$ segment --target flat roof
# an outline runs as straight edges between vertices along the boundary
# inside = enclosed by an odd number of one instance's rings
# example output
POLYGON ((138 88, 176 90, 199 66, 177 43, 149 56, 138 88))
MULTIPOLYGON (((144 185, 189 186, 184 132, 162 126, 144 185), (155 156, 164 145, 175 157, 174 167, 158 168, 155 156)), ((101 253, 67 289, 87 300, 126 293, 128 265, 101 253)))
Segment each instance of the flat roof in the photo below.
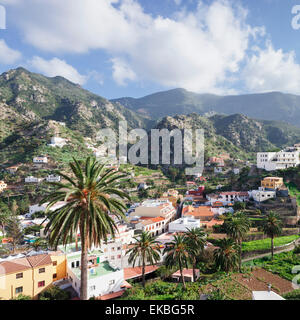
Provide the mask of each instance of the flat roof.
MULTIPOLYGON (((91 279, 92 279, 103 276, 116 271, 118 271, 121 269, 113 269, 106 260, 103 262, 99 263, 98 266, 97 266, 88 270, 88 278, 91 279), (93 269, 95 273, 91 273, 90 270, 93 269)), ((79 280, 81 276, 81 271, 80 267, 76 267, 78 268, 73 268, 72 270, 77 277, 79 280)))
POLYGON ((253 298, 253 300, 285 300, 284 298, 273 291, 254 291, 252 292, 253 298))

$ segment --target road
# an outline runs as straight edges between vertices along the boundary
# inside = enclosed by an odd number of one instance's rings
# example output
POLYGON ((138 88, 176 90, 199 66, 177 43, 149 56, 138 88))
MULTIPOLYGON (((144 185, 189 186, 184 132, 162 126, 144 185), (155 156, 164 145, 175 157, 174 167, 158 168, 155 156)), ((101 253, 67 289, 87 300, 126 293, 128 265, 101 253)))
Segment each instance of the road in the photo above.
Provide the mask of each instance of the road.
MULTIPOLYGON (((268 253, 266 253, 252 257, 246 258, 247 259, 242 259, 242 262, 246 262, 256 259, 258 259, 268 256, 272 255, 271 254, 269 251, 268 253)), ((292 251, 295 247, 295 244, 296 245, 300 244, 300 239, 298 239, 294 244, 294 246, 292 248, 288 248, 280 250, 281 251, 274 252, 274 254, 278 254, 280 253, 292 251)))

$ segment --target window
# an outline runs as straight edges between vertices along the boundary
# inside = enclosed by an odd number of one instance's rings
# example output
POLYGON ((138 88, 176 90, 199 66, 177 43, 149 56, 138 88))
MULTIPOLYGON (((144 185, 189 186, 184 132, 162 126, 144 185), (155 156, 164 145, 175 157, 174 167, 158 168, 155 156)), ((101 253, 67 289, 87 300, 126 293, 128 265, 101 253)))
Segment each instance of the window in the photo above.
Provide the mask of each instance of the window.
POLYGON ((39 273, 45 273, 45 268, 40 268, 39 271, 39 273))
POLYGON ((76 261, 76 267, 79 267, 80 263, 79 261, 76 261))
POLYGON ((90 291, 92 291, 96 290, 96 286, 90 286, 90 291))
POLYGON ((53 266, 57 266, 57 261, 53 261, 53 266))
POLYGON ((44 287, 45 285, 45 281, 42 281, 38 282, 38 287, 41 288, 39 287, 44 287))
POLYGON ((53 279, 56 279, 57 278, 57 274, 53 274, 53 279))
POLYGON ((71 264, 72 269, 73 268, 75 267, 75 263, 73 261, 71 264))
POLYGON ((115 280, 110 280, 109 283, 109 285, 111 285, 115 284, 115 280))
POLYGON ((23 277, 23 273, 17 273, 16 275, 16 279, 24 278, 23 277))
POLYGON ((15 289, 15 293, 18 294, 23 292, 23 287, 18 287, 15 289))

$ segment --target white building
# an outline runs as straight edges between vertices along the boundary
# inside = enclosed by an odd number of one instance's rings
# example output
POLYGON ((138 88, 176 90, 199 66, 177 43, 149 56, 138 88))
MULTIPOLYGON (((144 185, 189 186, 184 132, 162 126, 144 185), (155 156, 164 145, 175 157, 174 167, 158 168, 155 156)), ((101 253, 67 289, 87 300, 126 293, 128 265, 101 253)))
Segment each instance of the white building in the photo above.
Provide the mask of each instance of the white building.
POLYGON ((52 175, 48 175, 46 179, 47 182, 59 182, 61 181, 61 177, 60 176, 52 175))
POLYGON ((299 151, 295 148, 291 148, 289 149, 283 150, 279 152, 263 152, 257 153, 257 168, 261 169, 265 169, 267 171, 273 171, 282 169, 286 169, 291 167, 295 167, 299 165, 300 164, 299 157, 299 151))
POLYGON ((0 193, 4 191, 7 187, 7 185, 4 181, 0 181, 0 193))
POLYGON ((253 190, 249 192, 250 196, 251 197, 257 202, 263 202, 269 199, 277 198, 276 197, 276 191, 270 190, 266 190, 265 188, 261 187, 260 186, 258 190, 253 190))
MULTIPOLYGON (((111 294, 118 293, 122 293, 124 290, 124 270, 117 267, 111 263, 102 259, 104 259, 103 255, 100 250, 90 250, 88 257, 88 284, 87 288, 88 294, 88 298, 95 297, 99 297, 111 294)), ((81 252, 79 251, 67 254, 67 276, 73 288, 77 293, 80 297, 81 267, 80 269, 81 261, 81 252)))
MULTIPOLYGON (((47 207, 48 203, 46 203, 42 205, 36 204, 29 207, 29 214, 31 215, 37 212, 45 212, 47 207)), ((57 203, 50 208, 50 211, 54 211, 62 207, 67 203, 65 202, 61 201, 57 203)))
POLYGON ((234 168, 233 171, 234 174, 237 175, 240 173, 240 169, 238 168, 234 168))
POLYGON ((252 300, 285 300, 284 298, 273 291, 269 290, 271 291, 252 291, 252 300))
POLYGON ((214 167, 214 173, 219 174, 217 173, 222 173, 223 172, 223 168, 221 167, 214 167))
POLYGON ((214 194, 210 194, 206 196, 208 200, 212 205, 216 202, 222 202, 223 205, 227 205, 231 203, 238 202, 244 202, 249 200, 249 193, 247 192, 242 191, 236 192, 237 191, 233 191, 229 192, 223 192, 214 194))
POLYGON ((187 232, 189 228, 189 230, 193 229, 200 228, 200 219, 195 219, 192 217, 183 217, 185 218, 181 218, 174 221, 169 224, 169 232, 187 232))
POLYGON ((29 176, 25 178, 25 183, 39 183, 44 180, 41 178, 37 178, 33 176, 29 176))
POLYGON ((48 158, 45 156, 40 156, 38 157, 34 157, 33 159, 33 163, 40 164, 47 164, 48 162, 48 158))
POLYGON ((130 213, 130 218, 137 217, 148 217, 150 218, 161 217, 165 219, 165 223, 168 224, 174 217, 176 213, 176 209, 175 209, 172 204, 169 200, 165 200, 160 199, 156 200, 148 200, 144 201, 141 205, 136 208, 134 212, 130 213))
POLYGON ((52 137, 51 140, 51 144, 50 142, 49 146, 54 147, 59 147, 61 148, 66 145, 66 139, 59 137, 52 137))

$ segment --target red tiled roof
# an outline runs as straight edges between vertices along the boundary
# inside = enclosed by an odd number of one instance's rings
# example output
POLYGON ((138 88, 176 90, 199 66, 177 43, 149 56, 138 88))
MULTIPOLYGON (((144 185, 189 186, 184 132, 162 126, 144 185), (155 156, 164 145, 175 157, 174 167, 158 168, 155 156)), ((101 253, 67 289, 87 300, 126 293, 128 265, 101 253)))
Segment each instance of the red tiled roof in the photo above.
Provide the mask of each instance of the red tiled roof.
MULTIPOLYGON (((124 268, 124 279, 126 280, 136 278, 142 276, 142 267, 135 267, 133 268, 124 268)), ((145 274, 148 274, 153 272, 157 270, 159 268, 156 266, 146 266, 145 269, 145 274)))
POLYGON ((214 220, 208 221, 203 221, 201 222, 207 226, 207 227, 211 227, 215 225, 223 225, 224 221, 222 220, 212 219, 214 220))
POLYGON ((117 298, 122 296, 125 291, 126 290, 123 290, 109 294, 103 295, 99 297, 98 296, 98 300, 107 300, 117 298))
MULTIPOLYGON (((186 277, 193 277, 193 269, 183 269, 183 276, 186 277)), ((177 272, 176 270, 176 272, 171 275, 173 276, 179 276, 179 277, 181 276, 180 271, 179 269, 177 272)), ((194 270, 197 272, 200 270, 198 269, 194 270)))
POLYGON ((194 207, 189 206, 188 209, 187 209, 183 211, 184 215, 188 215, 196 217, 212 217, 215 215, 211 209, 211 207, 209 206, 200 206, 196 208, 194 207))
POLYGON ((132 285, 128 283, 128 282, 124 280, 123 285, 122 284, 121 288, 125 288, 129 289, 132 288, 132 285))
POLYGON ((46 254, 41 254, 43 255, 39 255, 27 257, 27 259, 30 264, 33 268, 40 266, 49 265, 47 264, 52 264, 52 261, 50 255, 46 254))
POLYGON ((0 275, 8 274, 26 270, 31 269, 31 266, 29 262, 26 258, 18 258, 20 259, 16 259, 7 261, 0 262, 0 275))

